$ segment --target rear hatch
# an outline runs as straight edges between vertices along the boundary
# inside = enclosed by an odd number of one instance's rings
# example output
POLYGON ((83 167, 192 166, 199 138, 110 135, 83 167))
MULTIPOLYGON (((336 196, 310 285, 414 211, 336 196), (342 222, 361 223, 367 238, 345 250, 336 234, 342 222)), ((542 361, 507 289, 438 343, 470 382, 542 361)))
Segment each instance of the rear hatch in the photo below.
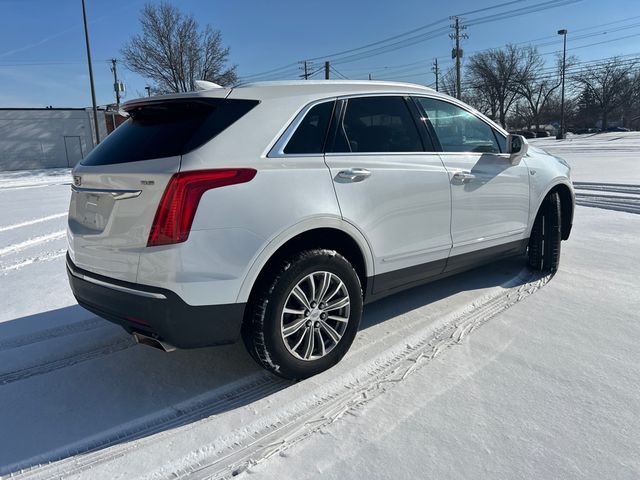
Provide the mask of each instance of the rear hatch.
POLYGON ((131 117, 113 132, 74 169, 68 228, 69 253, 73 262, 83 269, 120 280, 136 282, 140 253, 146 248, 150 229, 163 193, 172 176, 180 170, 181 156, 199 147, 214 137, 250 110, 258 102, 224 99, 229 90, 221 89, 210 96, 186 96, 179 98, 163 98, 132 102, 124 107, 131 117))

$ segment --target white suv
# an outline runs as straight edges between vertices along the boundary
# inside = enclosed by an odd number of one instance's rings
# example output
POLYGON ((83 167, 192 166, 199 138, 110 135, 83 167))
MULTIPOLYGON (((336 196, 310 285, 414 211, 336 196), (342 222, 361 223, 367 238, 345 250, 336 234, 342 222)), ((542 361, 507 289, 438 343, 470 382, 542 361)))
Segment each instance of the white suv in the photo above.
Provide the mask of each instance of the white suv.
POLYGON ((68 228, 68 273, 73 292, 81 305, 133 333, 138 341, 168 350, 232 343, 242 336, 251 355, 265 367, 286 378, 304 378, 331 367, 343 357, 356 335, 364 305, 383 296, 511 255, 528 254, 528 263, 537 270, 555 270, 558 265, 561 239, 568 239, 572 224, 574 197, 566 162, 529 146, 522 137, 511 135, 472 108, 452 98, 417 85, 369 81, 296 81, 259 83, 231 89, 217 88, 193 93, 138 99, 124 105, 131 117, 74 169, 68 228))

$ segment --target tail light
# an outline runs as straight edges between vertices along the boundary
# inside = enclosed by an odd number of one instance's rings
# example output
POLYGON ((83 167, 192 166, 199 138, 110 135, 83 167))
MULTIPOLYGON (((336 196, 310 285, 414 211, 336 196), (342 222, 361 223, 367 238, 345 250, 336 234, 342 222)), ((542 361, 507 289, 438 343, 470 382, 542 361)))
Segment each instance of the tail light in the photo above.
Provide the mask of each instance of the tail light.
POLYGON ((241 168, 239 169, 223 169, 192 171, 177 173, 172 176, 164 192, 157 210, 149 235, 147 246, 155 246, 179 243, 187 240, 199 202, 203 194, 208 190, 225 186, 249 182, 256 174, 256 170, 241 168))

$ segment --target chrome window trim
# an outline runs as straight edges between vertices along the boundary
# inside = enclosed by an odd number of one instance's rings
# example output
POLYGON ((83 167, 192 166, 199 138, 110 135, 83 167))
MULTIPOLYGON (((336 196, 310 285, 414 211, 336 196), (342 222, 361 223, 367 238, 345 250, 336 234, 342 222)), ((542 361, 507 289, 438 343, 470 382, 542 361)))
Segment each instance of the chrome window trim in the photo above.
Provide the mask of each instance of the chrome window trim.
POLYGON ((414 156, 432 155, 437 156, 443 152, 435 152, 415 151, 410 152, 329 152, 325 153, 325 157, 352 156, 414 156))
MULTIPOLYGON (((329 153, 297 154, 288 154, 284 153, 284 149, 294 133, 310 109, 321 103, 331 102, 341 100, 347 100, 351 98, 371 97, 380 96, 391 96, 406 97, 416 95, 409 92, 360 92, 329 97, 315 100, 307 104, 295 115, 292 120, 278 139, 270 149, 266 156, 268 158, 314 157, 322 157, 325 155, 334 155, 329 153)), ((432 152, 419 151, 415 152, 366 152, 369 154, 397 154, 436 153, 432 152)), ((346 153, 353 155, 353 152, 346 153)))
POLYGON ((359 92, 318 99, 304 105, 293 118, 266 155, 267 158, 316 158, 325 156, 363 156, 396 155, 400 156, 429 154, 434 155, 477 155, 488 154, 509 157, 505 152, 475 152, 471 151, 453 152, 431 152, 425 151, 403 152, 349 152, 337 153, 329 152, 323 153, 289 154, 284 153, 284 149, 309 110, 319 104, 354 98, 385 96, 412 97, 416 99, 425 98, 442 101, 462 109, 487 125, 493 130, 506 138, 508 134, 500 127, 479 112, 461 102, 451 100, 441 95, 432 95, 424 93, 410 92, 359 92))
POLYGON ((323 157, 324 153, 289 154, 285 153, 284 150, 289 141, 308 112, 314 107, 322 103, 335 102, 338 97, 331 97, 315 100, 305 105, 295 116, 267 154, 267 158, 280 158, 303 157, 323 157))
POLYGON ((459 152, 436 152, 443 156, 460 155, 479 155, 477 156, 486 155, 491 155, 496 156, 507 159, 510 158, 510 154, 506 153, 496 152, 484 152, 464 151, 459 152))

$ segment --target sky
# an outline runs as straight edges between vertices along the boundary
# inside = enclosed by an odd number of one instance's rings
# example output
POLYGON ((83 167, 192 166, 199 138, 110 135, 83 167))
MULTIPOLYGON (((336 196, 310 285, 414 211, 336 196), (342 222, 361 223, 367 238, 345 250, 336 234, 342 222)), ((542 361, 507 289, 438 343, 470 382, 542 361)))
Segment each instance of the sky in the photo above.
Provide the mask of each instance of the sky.
MULTIPOLYGON (((538 50, 550 63, 562 48, 562 37, 555 32, 562 28, 568 29, 568 54, 577 56, 581 62, 619 55, 640 56, 640 0, 402 0, 380 2, 359 0, 234 0, 170 0, 184 12, 192 14, 201 25, 209 24, 222 32, 223 43, 230 47, 230 63, 235 64, 242 79, 250 80, 296 78, 301 72, 295 62, 315 57, 314 68, 321 67, 324 59, 333 54, 399 36, 394 40, 332 58, 332 77, 387 79, 433 85, 435 77, 430 67, 436 57, 443 73, 452 66, 449 15, 460 15, 469 38, 462 41, 465 59, 475 51, 502 46, 508 43, 539 45, 538 50), (405 43, 366 54, 362 53, 400 41, 405 43), (413 34, 398 36, 414 30, 413 34), (261 74, 276 69, 273 73, 261 74)), ((91 104, 80 0, 0 0, 0 107, 85 107, 91 104)), ((120 50, 139 29, 139 13, 145 3, 157 3, 161 0, 86 0, 97 100, 99 105, 115 102, 110 58, 121 59, 120 50)), ((128 70, 118 62, 119 76, 128 89, 123 100, 129 100, 145 94, 147 80, 128 70)))

